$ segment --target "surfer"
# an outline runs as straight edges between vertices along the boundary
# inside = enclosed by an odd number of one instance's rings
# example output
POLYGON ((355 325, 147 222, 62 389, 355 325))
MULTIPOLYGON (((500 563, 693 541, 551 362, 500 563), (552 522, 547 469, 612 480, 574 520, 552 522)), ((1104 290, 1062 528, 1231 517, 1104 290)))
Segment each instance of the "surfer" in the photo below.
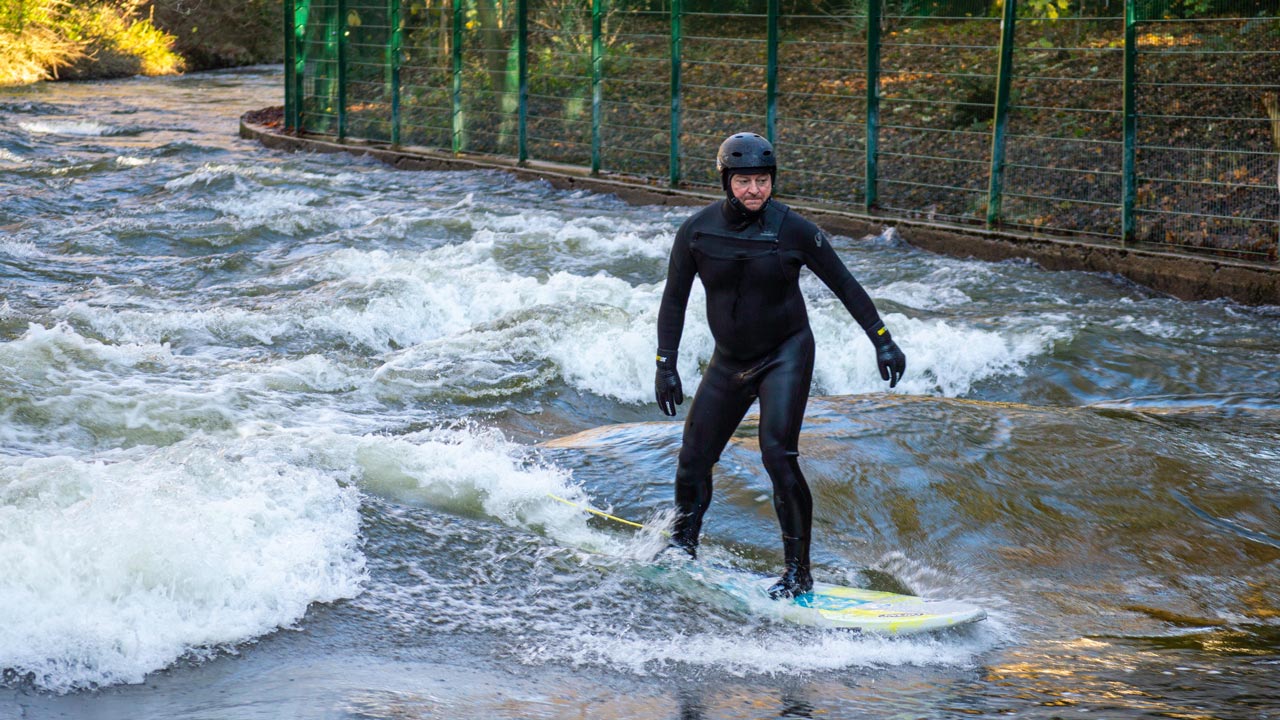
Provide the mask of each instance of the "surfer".
POLYGON ((664 414, 674 416, 684 397, 677 369, 677 355, 693 278, 699 276, 706 293, 707 318, 715 343, 714 352, 686 416, 675 484, 676 515, 671 544, 695 557, 702 523, 712 495, 712 468, 753 401, 759 400, 759 438, 762 460, 773 486, 773 500, 782 532, 785 571, 768 592, 774 599, 800 595, 812 590, 809 554, 813 499, 798 463, 798 440, 812 377, 815 346, 799 284, 800 268, 809 267, 839 298, 873 343, 880 375, 894 388, 905 370, 905 358, 881 320, 870 297, 837 256, 826 233, 772 197, 777 165, 772 143, 756 133, 730 135, 719 147, 716 164, 726 196, 686 219, 676 234, 657 322, 658 343, 655 388, 657 403, 664 414))

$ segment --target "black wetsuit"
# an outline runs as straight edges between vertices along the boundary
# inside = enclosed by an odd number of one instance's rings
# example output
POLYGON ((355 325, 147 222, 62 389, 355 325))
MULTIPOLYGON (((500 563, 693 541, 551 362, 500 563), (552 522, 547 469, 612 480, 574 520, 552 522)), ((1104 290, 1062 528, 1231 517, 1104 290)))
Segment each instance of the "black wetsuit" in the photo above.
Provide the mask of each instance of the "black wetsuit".
POLYGON ((677 232, 670 258, 667 281, 658 317, 658 348, 675 353, 681 339, 687 302, 695 274, 705 287, 708 322, 715 341, 715 350, 686 417, 676 479, 677 518, 673 542, 689 550, 696 547, 703 517, 712 495, 711 472, 726 444, 754 400, 760 400, 759 439, 763 463, 772 481, 774 503, 784 539, 798 541, 806 570, 813 501, 798 463, 798 440, 812 377, 814 342, 799 284, 800 268, 809 267, 834 292, 865 331, 881 322, 872 300, 835 253, 827 236, 816 226, 772 199, 757 213, 746 212, 738 203, 723 199, 691 216, 677 232))

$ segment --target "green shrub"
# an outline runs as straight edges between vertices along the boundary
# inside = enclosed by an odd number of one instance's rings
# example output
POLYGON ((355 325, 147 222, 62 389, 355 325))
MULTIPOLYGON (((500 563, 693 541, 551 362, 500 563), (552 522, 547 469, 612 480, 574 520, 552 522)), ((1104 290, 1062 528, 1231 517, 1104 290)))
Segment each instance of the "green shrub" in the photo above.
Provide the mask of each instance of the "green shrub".
POLYGON ((79 45, 68 41, 47 28, 33 24, 20 33, 14 33, 6 29, 0 29, 0 86, 28 84, 44 80, 57 78, 59 70, 76 62, 84 55, 79 45))
POLYGON ((107 2, 71 6, 63 11, 61 24, 71 39, 84 45, 84 57, 70 66, 62 75, 69 79, 81 79, 173 74, 183 71, 183 59, 172 50, 174 38, 155 27, 150 20, 139 18, 142 0, 125 0, 119 3, 107 2))
POLYGON ((72 2, 65 0, 0 0, 0 84, 20 84, 55 78, 80 79, 178 73, 183 69, 183 60, 172 51, 173 37, 160 30, 141 14, 142 0, 100 0, 96 2, 72 2))

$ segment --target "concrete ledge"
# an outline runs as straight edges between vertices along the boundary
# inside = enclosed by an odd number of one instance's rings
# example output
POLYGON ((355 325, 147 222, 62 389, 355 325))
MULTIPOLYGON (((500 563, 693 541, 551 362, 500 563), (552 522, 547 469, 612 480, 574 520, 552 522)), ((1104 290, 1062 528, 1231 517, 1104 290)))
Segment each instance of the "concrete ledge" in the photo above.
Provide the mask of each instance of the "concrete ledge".
MULTIPOLYGON (((887 224, 896 227, 905 241, 919 248, 956 257, 969 257, 990 261, 1025 258, 1051 270, 1074 270, 1118 274, 1154 290, 1187 300, 1229 298, 1248 305, 1280 305, 1280 264, 1217 258, 1159 250, 1118 246, 1065 238, 1035 236, 856 213, 827 206, 786 201, 828 230, 855 237, 880 233, 887 224)), ((612 194, 629 203, 659 205, 703 205, 720 195, 656 186, 642 178, 616 175, 591 176, 585 168, 541 162, 517 163, 514 159, 496 156, 456 155, 426 148, 398 147, 294 135, 251 121, 252 111, 240 119, 240 135, 272 149, 366 155, 404 170, 452 170, 499 169, 526 180, 543 180, 560 189, 581 189, 612 194)))

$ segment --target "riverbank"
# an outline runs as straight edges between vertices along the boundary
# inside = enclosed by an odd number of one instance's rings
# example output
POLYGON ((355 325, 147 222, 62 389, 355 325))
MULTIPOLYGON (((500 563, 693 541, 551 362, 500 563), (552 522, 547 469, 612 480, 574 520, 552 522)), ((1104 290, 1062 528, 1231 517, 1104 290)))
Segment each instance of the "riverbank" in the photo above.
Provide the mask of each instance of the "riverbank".
POLYGON ((281 61, 282 55, 280 0, 235 0, 217 3, 191 3, 178 0, 126 0, 119 2, 66 3, 55 0, 34 0, 0 6, 0 86, 22 85, 51 80, 88 80, 177 74, 186 71, 215 69, 281 61))
MULTIPOLYGON (((797 201, 781 198, 804 211, 829 230, 856 237, 880 233, 886 224, 896 227, 907 242, 923 249, 957 257, 972 257, 989 261, 1027 259, 1051 270, 1078 270, 1115 274, 1180 299, 1197 300, 1228 298, 1250 305, 1280 305, 1280 268, 1271 263, 1209 257, 1142 247, 1124 247, 1049 236, 987 231, 973 227, 854 212, 836 206, 797 201)), ((325 153, 340 152, 371 156, 394 167, 409 170, 501 169, 523 179, 541 179, 561 189, 576 188, 615 195, 633 204, 672 205, 700 205, 718 196, 705 192, 659 187, 642 178, 617 174, 591 175, 586 168, 572 165, 531 161, 521 165, 506 157, 477 154, 456 155, 423 148, 396 147, 359 141, 337 142, 334 138, 288 134, 283 129, 281 108, 267 108, 243 114, 239 134, 271 148, 325 153)))

